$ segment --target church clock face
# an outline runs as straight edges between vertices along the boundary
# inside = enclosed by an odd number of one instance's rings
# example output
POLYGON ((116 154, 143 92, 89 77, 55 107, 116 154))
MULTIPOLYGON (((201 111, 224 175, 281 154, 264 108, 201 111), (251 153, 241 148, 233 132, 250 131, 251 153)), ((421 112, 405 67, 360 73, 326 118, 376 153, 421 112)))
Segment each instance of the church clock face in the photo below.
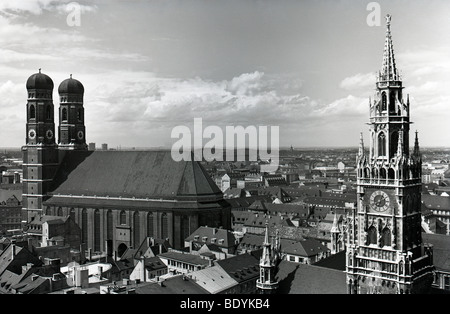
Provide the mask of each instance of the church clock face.
POLYGON ((30 129, 28 132, 28 135, 29 139, 35 139, 36 137, 36 133, 34 129, 30 129))
POLYGON ((46 135, 46 136, 50 141, 53 137, 53 133, 52 130, 47 130, 46 135))
POLYGON ((77 136, 79 140, 82 140, 84 138, 84 134, 83 131, 78 131, 77 136))
POLYGON ((380 190, 377 190, 370 195, 370 205, 372 209, 379 212, 383 212, 387 210, 389 208, 390 204, 390 200, 388 195, 384 192, 380 190))

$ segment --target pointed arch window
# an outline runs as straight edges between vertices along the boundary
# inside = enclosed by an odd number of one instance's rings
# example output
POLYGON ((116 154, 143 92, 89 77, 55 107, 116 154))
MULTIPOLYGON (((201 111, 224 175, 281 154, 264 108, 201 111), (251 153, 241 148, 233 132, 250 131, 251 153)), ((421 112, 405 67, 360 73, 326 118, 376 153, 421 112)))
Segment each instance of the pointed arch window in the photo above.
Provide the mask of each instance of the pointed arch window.
POLYGON ((378 136, 378 156, 385 156, 386 154, 386 137, 384 133, 385 132, 380 132, 380 134, 378 136))
POLYGON ((154 219, 153 212, 152 214, 151 212, 147 214, 147 236, 150 237, 154 237, 154 219))
POLYGON ((161 235, 163 239, 169 238, 168 237, 168 218, 166 213, 163 213, 161 217, 161 235))
POLYGON ((101 250, 100 243, 101 243, 100 236, 100 229, 101 231, 100 222, 100 212, 97 208, 94 213, 94 251, 98 252, 101 250))
POLYGON ((36 117, 36 112, 35 107, 36 106, 32 105, 30 107, 30 119, 35 119, 36 117))
POLYGON ((106 214, 107 226, 107 240, 112 240, 113 238, 113 222, 112 211, 110 210, 108 210, 106 214))
POLYGON ((87 218, 88 220, 87 210, 84 208, 82 211, 81 215, 82 220, 81 224, 82 232, 82 241, 83 243, 87 243, 88 237, 88 225, 87 218))
POLYGON ((394 113, 395 113, 396 109, 395 111, 395 102, 396 100, 395 93, 394 91, 390 91, 389 109, 389 112, 394 113))
POLYGON ((373 226, 371 226, 368 230, 368 245, 373 244, 377 244, 377 231, 375 227, 373 226))
POLYGON ((137 210, 133 215, 133 229, 134 243, 134 247, 137 248, 140 244, 140 220, 139 213, 137 210))
POLYGON ((126 213, 123 209, 120 213, 120 215, 119 219, 120 225, 126 225, 126 213))
POLYGON ((387 99, 386 92, 382 92, 382 96, 381 109, 382 111, 386 111, 387 109, 387 99))
POLYGON ((391 246, 391 230, 389 228, 385 227, 382 231, 381 242, 381 246, 391 246))

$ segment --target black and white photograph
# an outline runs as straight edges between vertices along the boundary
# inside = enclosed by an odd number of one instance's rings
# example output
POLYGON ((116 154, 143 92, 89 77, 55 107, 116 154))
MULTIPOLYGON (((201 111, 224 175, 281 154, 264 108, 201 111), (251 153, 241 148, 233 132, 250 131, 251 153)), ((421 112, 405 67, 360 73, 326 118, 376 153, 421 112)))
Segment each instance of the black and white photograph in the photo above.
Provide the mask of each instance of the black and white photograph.
POLYGON ((399 294, 450 295, 450 2, 446 0, 78 0, 0 0, 0 294, 87 294, 146 295, 150 303, 159 300, 171 311, 277 311, 306 298, 299 295, 399 294))

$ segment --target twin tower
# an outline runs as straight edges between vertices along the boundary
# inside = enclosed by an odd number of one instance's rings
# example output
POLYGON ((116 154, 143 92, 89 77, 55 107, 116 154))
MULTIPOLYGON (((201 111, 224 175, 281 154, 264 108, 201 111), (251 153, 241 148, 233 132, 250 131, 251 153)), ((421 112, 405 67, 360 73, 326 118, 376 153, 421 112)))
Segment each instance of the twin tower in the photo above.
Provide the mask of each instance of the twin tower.
POLYGON ((71 76, 60 84, 58 90, 60 101, 58 134, 56 143, 54 114, 53 93, 54 83, 50 77, 42 73, 40 69, 38 73, 31 75, 26 82, 28 97, 26 108, 27 112, 26 135, 26 145, 22 147, 23 157, 23 179, 24 183, 23 192, 23 211, 22 220, 25 224, 36 216, 41 214, 43 209, 42 203, 65 152, 69 150, 87 150, 85 128, 83 100, 84 88, 82 84, 71 76))

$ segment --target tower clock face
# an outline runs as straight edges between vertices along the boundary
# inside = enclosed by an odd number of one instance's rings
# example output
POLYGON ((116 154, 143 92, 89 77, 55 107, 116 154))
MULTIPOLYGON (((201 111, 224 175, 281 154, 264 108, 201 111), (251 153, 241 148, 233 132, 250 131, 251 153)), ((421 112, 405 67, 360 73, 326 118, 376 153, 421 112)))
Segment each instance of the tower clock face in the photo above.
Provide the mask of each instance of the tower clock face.
POLYGON ((390 202, 389 196, 384 192, 380 190, 376 190, 378 191, 373 192, 370 197, 370 204, 372 208, 373 209, 380 212, 384 212, 385 211, 389 208, 390 202))
POLYGON ((82 140, 84 138, 84 134, 83 131, 78 131, 77 136, 79 140, 82 140))
POLYGON ((35 139, 36 137, 36 133, 34 129, 30 129, 28 132, 28 135, 29 139, 35 139))
POLYGON ((47 129, 46 136, 48 139, 52 139, 53 138, 53 134, 52 130, 48 130, 47 129))

